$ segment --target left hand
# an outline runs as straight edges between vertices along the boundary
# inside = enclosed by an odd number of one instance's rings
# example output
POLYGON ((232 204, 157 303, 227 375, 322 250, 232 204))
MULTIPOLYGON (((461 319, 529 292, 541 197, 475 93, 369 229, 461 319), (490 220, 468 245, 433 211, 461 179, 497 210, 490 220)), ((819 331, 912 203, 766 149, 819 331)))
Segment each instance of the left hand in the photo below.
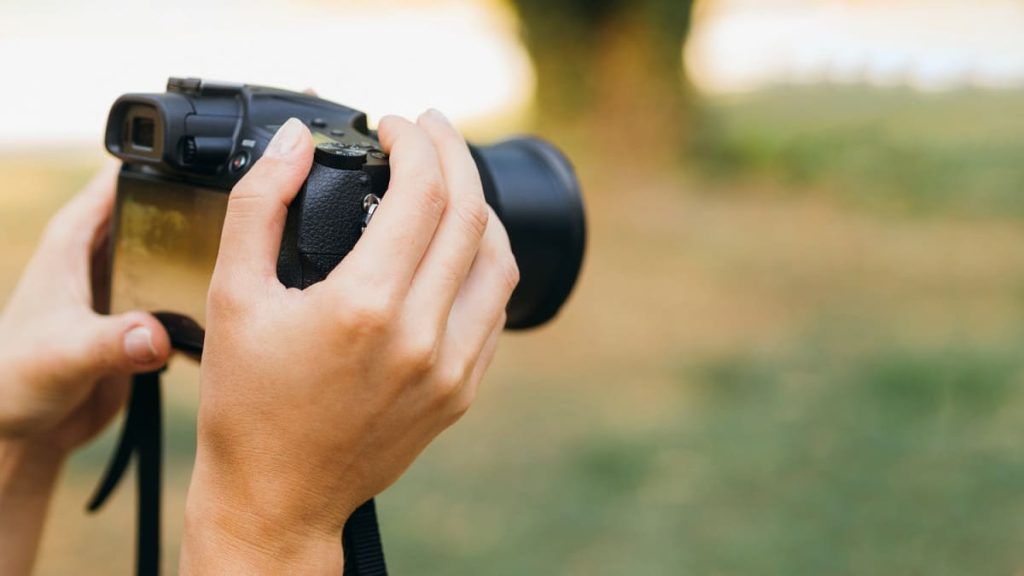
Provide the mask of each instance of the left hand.
POLYGON ((104 255, 113 203, 118 164, 112 164, 61 210, 48 225, 41 242, 0 317, 0 443, 28 443, 46 453, 66 454, 91 439, 109 422, 125 402, 131 374, 154 371, 165 364, 170 354, 170 339, 162 326, 152 315, 137 311, 110 317, 94 313, 93 266, 95 259, 104 255))

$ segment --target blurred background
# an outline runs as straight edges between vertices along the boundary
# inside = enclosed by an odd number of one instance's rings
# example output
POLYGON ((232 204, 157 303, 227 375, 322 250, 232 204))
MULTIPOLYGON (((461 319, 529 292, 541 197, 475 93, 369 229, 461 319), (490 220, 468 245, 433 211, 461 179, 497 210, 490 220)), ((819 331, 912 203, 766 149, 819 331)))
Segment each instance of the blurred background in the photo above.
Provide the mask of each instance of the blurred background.
MULTIPOLYGON (((10 292, 49 215, 81 185, 104 158, 100 137, 109 105, 121 92, 162 90, 167 76, 201 76, 320 91, 322 96, 380 115, 441 108, 479 142, 510 132, 536 132, 560 144, 576 162, 589 210, 590 246, 577 290, 558 320, 537 332, 508 336, 475 407, 460 424, 443 435, 379 502, 389 563, 395 574, 1018 574, 1024 571, 1024 99, 1024 3, 1019 0, 636 0, 248 1, 0 0, 0 299, 10 292)), ((115 429, 74 458, 59 487, 38 573, 129 574, 133 558, 134 495, 129 482, 97 517, 86 517, 83 507, 112 449, 115 429)), ((183 504, 193 450, 198 370, 186 360, 175 360, 168 381, 165 566, 175 570, 183 504)))

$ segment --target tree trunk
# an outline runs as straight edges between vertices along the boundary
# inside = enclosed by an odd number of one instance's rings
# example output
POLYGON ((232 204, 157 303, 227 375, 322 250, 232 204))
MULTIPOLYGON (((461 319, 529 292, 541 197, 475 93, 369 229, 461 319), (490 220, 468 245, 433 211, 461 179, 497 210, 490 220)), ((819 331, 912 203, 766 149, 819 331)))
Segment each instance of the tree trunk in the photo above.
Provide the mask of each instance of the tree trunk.
POLYGON ((551 7, 557 0, 536 4, 529 0, 519 0, 525 39, 533 60, 537 76, 536 121, 546 128, 566 131, 598 147, 596 151, 609 158, 618 158, 631 166, 656 165, 677 161, 687 146, 692 112, 691 93, 682 65, 682 49, 689 21, 689 2, 675 0, 673 10, 679 11, 679 4, 685 4, 685 17, 663 18, 660 10, 635 2, 627 6, 599 9, 593 7, 608 5, 595 2, 576 12, 551 7))

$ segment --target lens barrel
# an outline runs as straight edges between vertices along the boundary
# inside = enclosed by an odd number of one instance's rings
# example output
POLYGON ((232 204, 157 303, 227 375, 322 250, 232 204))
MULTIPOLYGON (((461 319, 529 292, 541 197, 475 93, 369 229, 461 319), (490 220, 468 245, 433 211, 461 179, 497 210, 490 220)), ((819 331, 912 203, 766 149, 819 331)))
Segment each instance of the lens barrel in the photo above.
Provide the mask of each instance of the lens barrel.
POLYGON ((579 183, 568 159, 552 144, 537 138, 524 137, 507 140, 491 146, 470 148, 479 170, 486 198, 506 228, 520 272, 520 281, 507 308, 506 329, 525 329, 540 325, 552 318, 569 296, 581 267, 585 245, 585 219, 579 183))

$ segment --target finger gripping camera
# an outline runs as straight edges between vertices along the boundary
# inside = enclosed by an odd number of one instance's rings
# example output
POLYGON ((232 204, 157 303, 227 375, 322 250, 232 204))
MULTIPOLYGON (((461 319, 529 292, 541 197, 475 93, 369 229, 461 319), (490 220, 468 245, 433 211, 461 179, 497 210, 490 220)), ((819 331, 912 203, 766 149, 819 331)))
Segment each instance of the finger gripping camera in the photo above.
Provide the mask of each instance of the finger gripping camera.
MULTIPOLYGON (((316 146, 311 172, 289 209, 277 267, 278 276, 284 285, 303 289, 323 279, 355 245, 382 197, 386 195, 390 174, 388 160, 362 112, 311 95, 253 85, 171 78, 164 93, 123 95, 113 104, 104 137, 107 149, 123 161, 118 186, 108 308, 115 312, 132 309, 153 310, 165 323, 177 348, 201 351, 206 292, 215 259, 229 191, 261 156, 278 128, 292 116, 309 126, 316 146)), ((525 137, 506 140, 491 146, 469 147, 481 176, 485 197, 507 230, 522 279, 507 307, 507 329, 537 327, 554 316, 567 298, 579 272, 585 245, 584 213, 578 181, 568 160, 552 144, 536 138, 525 137)))

